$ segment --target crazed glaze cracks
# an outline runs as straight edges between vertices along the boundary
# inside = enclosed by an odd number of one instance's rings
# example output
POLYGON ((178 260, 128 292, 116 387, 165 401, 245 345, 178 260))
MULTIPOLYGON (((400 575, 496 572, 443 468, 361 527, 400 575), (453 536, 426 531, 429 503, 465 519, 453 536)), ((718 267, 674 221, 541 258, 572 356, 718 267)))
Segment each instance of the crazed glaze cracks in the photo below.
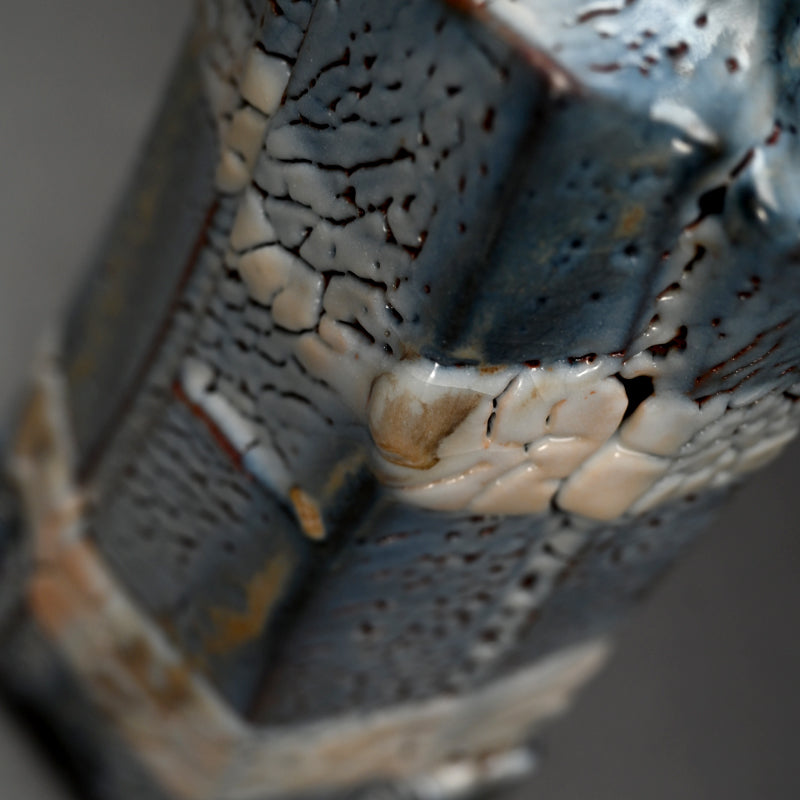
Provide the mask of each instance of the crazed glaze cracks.
MULTIPOLYGON (((310 372, 340 390, 366 419, 374 448, 372 459, 375 475, 401 499, 424 508, 494 514, 527 514, 547 511, 552 501, 565 510, 598 520, 611 520, 628 511, 645 512, 662 502, 713 487, 722 487, 777 456, 798 431, 790 399, 760 399, 734 412, 721 397, 701 406, 678 393, 658 392, 647 398, 626 418, 629 400, 619 375, 627 371, 617 358, 595 358, 588 364, 493 369, 446 367, 424 359, 402 361, 389 371, 380 371, 385 364, 370 365, 370 350, 332 336, 316 341, 309 336, 304 341, 299 356, 310 372)), ((242 420, 238 430, 235 412, 219 394, 205 392, 197 379, 205 372, 201 364, 188 362, 185 380, 192 398, 198 400, 257 470, 266 484, 288 494, 290 483, 284 468, 242 420)))

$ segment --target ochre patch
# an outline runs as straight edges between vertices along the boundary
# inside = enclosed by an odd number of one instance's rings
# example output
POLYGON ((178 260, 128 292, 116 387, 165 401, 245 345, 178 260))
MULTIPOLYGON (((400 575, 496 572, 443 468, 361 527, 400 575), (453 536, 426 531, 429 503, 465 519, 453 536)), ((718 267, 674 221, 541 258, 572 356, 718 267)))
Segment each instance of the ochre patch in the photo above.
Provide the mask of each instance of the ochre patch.
POLYGON ((127 666, 128 672, 164 712, 171 713, 191 704, 192 697, 191 676, 189 669, 184 663, 162 664, 144 637, 138 637, 118 645, 117 652, 119 661, 127 666))
POLYGON ((474 392, 454 389, 427 402, 409 390, 397 392, 397 384, 393 376, 380 376, 373 388, 373 400, 370 406, 370 432, 376 445, 386 460, 397 465, 422 470, 432 468, 439 460, 437 453, 441 442, 454 432, 479 404, 482 396, 474 392))
POLYGON ((326 530, 318 504, 304 491, 296 486, 290 490, 289 495, 302 531, 312 540, 319 541, 325 538, 326 530))
POLYGON ((215 632, 205 640, 205 651, 210 654, 226 653, 252 640, 262 632, 272 609, 277 601, 282 597, 292 570, 291 560, 284 552, 271 557, 263 569, 251 578, 246 587, 246 605, 243 611, 224 608, 212 608, 210 612, 215 632))
POLYGON ((615 229, 614 234, 617 238, 628 238, 637 234, 646 215, 645 210, 641 205, 634 205, 625 210, 621 216, 615 229))

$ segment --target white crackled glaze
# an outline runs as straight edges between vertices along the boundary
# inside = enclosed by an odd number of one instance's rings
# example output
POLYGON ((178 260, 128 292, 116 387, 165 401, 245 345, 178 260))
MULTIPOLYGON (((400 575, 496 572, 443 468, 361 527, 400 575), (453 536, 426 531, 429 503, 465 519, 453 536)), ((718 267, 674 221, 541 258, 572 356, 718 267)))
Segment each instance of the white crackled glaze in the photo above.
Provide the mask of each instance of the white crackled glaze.
POLYGON ((668 470, 669 461, 623 447, 617 440, 609 443, 578 468, 565 482, 557 498, 560 507, 593 519, 612 520, 622 514, 668 470))
MULTIPOLYGON (((374 447, 373 466, 376 476, 402 500, 425 508, 482 513, 530 514, 545 511, 553 500, 564 509, 593 519, 612 520, 629 511, 643 512, 671 499, 726 484, 775 457, 796 433, 789 399, 761 398, 742 408, 731 409, 723 396, 700 405, 677 393, 659 393, 645 400, 629 418, 622 420, 628 403, 623 384, 615 375, 620 366, 618 358, 597 358, 594 363, 486 370, 442 366, 424 359, 397 361, 385 356, 330 314, 323 314, 316 331, 300 336, 295 354, 306 369, 335 388, 356 417, 364 415, 374 447)), ((317 304, 315 291, 280 290, 291 270, 281 272, 283 282, 248 274, 248 259, 275 248, 266 247, 243 256, 239 268, 259 302, 271 303, 278 324, 314 326, 317 304), (282 318, 277 299, 291 297, 291 310, 282 318)), ((330 285, 321 303, 340 317, 350 308, 355 319, 361 306, 350 306, 337 287, 333 300, 327 302, 330 285)), ((224 431, 230 429, 229 408, 206 400, 204 408, 224 431)), ((265 470, 268 460, 277 468, 278 459, 257 458, 265 470)))
POLYGON ((258 429, 237 410, 214 385, 214 372, 207 365, 195 358, 186 358, 182 366, 181 385, 189 401, 197 407, 219 430, 233 447, 242 453, 242 464, 263 483, 283 497, 289 497, 292 482, 283 462, 275 451, 266 431, 258 429))
POLYGON ((238 267, 252 298, 264 305, 271 305, 274 322, 289 330, 298 331, 315 327, 318 320, 323 287, 323 277, 280 245, 266 245, 240 256, 238 267))
MULTIPOLYGON (((602 361, 593 369, 563 366, 552 371, 536 369, 515 376, 505 393, 488 401, 492 390, 478 391, 482 378, 474 374, 474 409, 428 454, 433 463, 406 464, 410 452, 400 456, 387 445, 386 386, 390 386, 401 411, 402 426, 395 434, 399 442, 421 442, 427 420, 423 410, 435 408, 436 391, 442 393, 455 369, 430 369, 435 381, 423 386, 402 367, 375 380, 368 411, 376 453, 376 473, 404 499, 427 508, 470 509, 480 513, 530 513, 545 510, 553 497, 561 508, 595 519, 611 520, 631 510, 644 512, 671 498, 726 485, 777 456, 798 431, 789 399, 758 399, 744 409, 727 409, 727 399, 721 396, 701 405, 674 392, 650 396, 628 419, 621 421, 628 402, 621 382, 613 376, 614 360, 602 361)), ((465 405, 469 390, 461 389, 459 394, 440 394, 448 412, 465 405)))
MULTIPOLYGON (((547 512, 551 505, 600 521, 645 512, 688 494, 725 485, 776 456, 797 431, 790 398, 768 396, 768 384, 698 403, 663 388, 670 376, 686 371, 688 357, 675 352, 658 362, 647 349, 670 341, 683 319, 688 299, 675 290, 661 292, 652 324, 640 334, 627 359, 602 355, 591 363, 502 364, 483 369, 446 367, 412 353, 391 318, 385 273, 392 253, 364 259, 365 244, 389 232, 410 249, 421 243, 419 222, 397 201, 382 215, 370 211, 364 183, 346 197, 330 171, 295 162, 262 176, 275 198, 248 187, 260 165, 265 138, 275 155, 293 159, 301 126, 268 130, 289 79, 289 64, 252 47, 251 21, 228 0, 206 4, 210 14, 227 14, 223 39, 212 44, 206 70, 222 145, 216 187, 240 198, 226 254, 226 268, 243 282, 224 286, 217 297, 233 307, 249 294, 248 312, 270 318, 257 335, 279 342, 269 356, 282 365, 294 359, 329 390, 335 416, 370 438, 373 472, 396 498, 428 509, 523 515, 547 512), (656 392, 629 417, 625 385, 616 375, 653 377, 656 392), (299 201, 288 224, 280 218, 285 194, 299 201), (357 206, 361 215, 345 229, 338 223, 357 206), (312 206, 326 217, 315 222, 312 206)), ((36 440, 18 466, 38 547, 30 601, 38 620, 145 763, 180 797, 276 797, 414 776, 413 788, 426 796, 451 795, 480 781, 481 773, 510 775, 530 768, 526 753, 513 748, 541 721, 564 708, 572 692, 603 660, 602 641, 559 653, 498 683, 462 684, 470 692, 283 728, 256 730, 240 722, 155 625, 142 614, 94 552, 76 512, 80 505, 63 452, 44 453, 36 440), (119 655, 128 647, 149 654, 145 678, 119 655)), ((233 459, 295 509, 300 528, 314 541, 327 536, 318 500, 293 482, 304 462, 287 458, 253 411, 264 382, 246 390, 193 355, 185 358, 177 389, 234 452, 233 459)), ((471 676, 491 676, 490 669, 508 650, 598 527, 585 525, 583 532, 565 530, 519 558, 522 574, 537 578, 524 592, 520 582, 510 580, 499 603, 486 614, 492 640, 470 641, 471 676)), ((718 221, 708 219, 681 239, 668 262, 692 299, 698 276, 681 274, 700 234, 710 252, 725 239, 718 221)), ((652 118, 674 122, 692 139, 715 144, 715 133, 688 107, 661 103, 650 108, 652 118)), ((488 2, 499 21, 518 33, 539 35, 532 3, 488 2)), ((568 86, 568 73, 553 72, 553 83, 568 86)), ((346 157, 360 158, 358 145, 346 157)))
POLYGON ((254 31, 254 21, 240 3, 225 0, 221 3, 202 2, 199 9, 202 21, 200 27, 207 40, 200 67, 221 143, 221 153, 215 177, 217 187, 222 193, 235 194, 245 188, 249 183, 265 137, 270 117, 278 109, 290 75, 290 65, 282 59, 266 54, 251 44, 254 31))
POLYGON ((376 450, 376 473, 407 500, 429 508, 471 509, 483 513, 531 513, 545 510, 560 486, 560 481, 571 474, 616 431, 628 403, 623 386, 613 375, 617 365, 613 359, 597 359, 595 364, 483 371, 479 369, 445 368, 422 360, 402 364, 375 379, 369 401, 368 420, 376 450))
POLYGON ((276 57, 267 55, 260 50, 254 48, 248 57, 241 85, 241 92, 244 99, 263 114, 269 116, 273 114, 279 105, 290 76, 290 68, 286 61, 276 57))
POLYGON ((631 507, 634 512, 646 511, 664 502, 697 493, 706 489, 726 486, 777 457, 798 432, 798 422, 792 401, 784 397, 768 396, 755 401, 748 406, 725 410, 725 400, 717 397, 707 406, 716 405, 716 409, 698 408, 692 425, 688 425, 682 441, 670 456, 668 472, 631 507))
POLYGON ((230 237, 230 244, 234 251, 239 252, 251 249, 257 246, 275 243, 277 239, 275 231, 272 225, 264 214, 263 201, 258 193, 251 189, 245 192, 236 215, 230 237))

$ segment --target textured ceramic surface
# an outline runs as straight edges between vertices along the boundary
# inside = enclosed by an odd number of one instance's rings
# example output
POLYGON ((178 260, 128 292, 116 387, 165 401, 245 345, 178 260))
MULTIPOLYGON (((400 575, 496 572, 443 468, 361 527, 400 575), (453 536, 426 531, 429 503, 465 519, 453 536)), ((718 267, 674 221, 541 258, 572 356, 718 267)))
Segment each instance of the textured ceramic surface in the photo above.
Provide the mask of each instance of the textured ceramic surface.
MULTIPOLYGON (((788 5, 669 8, 657 3, 548 9, 538 3, 496 3, 452 9, 436 3, 271 5, 262 20, 247 5, 212 6, 176 77, 162 122, 115 235, 67 327, 60 351, 40 367, 38 389, 21 425, 15 469, 35 541, 29 602, 37 627, 18 631, 19 652, 41 662, 52 646, 158 781, 184 797, 258 797, 404 779, 424 796, 518 773, 530 763, 516 746, 600 663, 605 630, 685 544, 727 486, 777 453, 795 432, 795 242, 792 16, 788 5)), ((88 712, 64 708, 68 720, 88 712)))

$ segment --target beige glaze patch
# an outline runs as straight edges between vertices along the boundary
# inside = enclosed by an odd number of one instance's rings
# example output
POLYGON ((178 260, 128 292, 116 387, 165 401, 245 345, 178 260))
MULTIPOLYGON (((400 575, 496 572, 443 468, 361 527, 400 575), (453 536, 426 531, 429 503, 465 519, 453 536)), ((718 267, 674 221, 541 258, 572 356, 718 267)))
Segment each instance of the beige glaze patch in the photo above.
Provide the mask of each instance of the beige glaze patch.
POLYGON ((244 99, 263 114, 270 117, 279 106, 290 76, 290 67, 284 60, 268 55, 255 47, 249 54, 241 84, 241 94, 244 99))
POLYGON ((206 2, 200 2, 199 38, 203 52, 200 66, 211 108, 216 120, 221 148, 215 179, 217 189, 224 194, 235 194, 243 190, 250 182, 258 156, 264 142, 270 118, 279 107, 290 76, 290 65, 281 59, 266 54, 252 46, 254 20, 241 3, 225 1, 222 5, 206 2))
POLYGON ((273 321, 289 330, 298 331, 315 327, 319 317, 324 279, 306 264, 280 245, 268 245, 251 251, 240 257, 238 267, 251 296, 259 303, 272 306, 273 321))
MULTIPOLYGON (((332 387, 357 420, 364 412, 373 447, 372 468, 377 478, 401 500, 427 509, 481 513, 524 514, 545 512, 553 501, 566 510, 593 519, 610 520, 629 512, 649 511, 660 504, 711 487, 724 486, 777 455, 798 430, 789 399, 761 397, 746 407, 728 408, 724 397, 700 405, 676 393, 656 394, 645 400, 628 419, 623 419, 628 402, 623 384, 615 376, 622 366, 617 358, 599 357, 591 364, 557 364, 546 368, 504 367, 493 370, 446 367, 422 358, 395 360, 363 342, 363 337, 322 310, 316 330, 299 336, 294 354, 306 370, 332 387)), ((266 246, 242 255, 238 266, 254 297, 272 303, 275 320, 281 322, 279 299, 285 297, 309 315, 303 320, 287 309, 285 323, 313 325, 323 284, 309 285, 307 294, 296 290, 295 265, 302 274, 316 274, 281 247, 266 246)), ((265 482, 287 492, 285 470, 269 455, 267 442, 258 452, 248 451, 246 458, 264 463, 265 482), (276 478, 269 478, 269 461, 275 462, 276 478)), ((344 296, 339 288, 334 302, 321 301, 333 312, 344 315, 344 296)), ((221 427, 234 427, 234 416, 220 408, 221 427)), ((647 370, 647 364, 641 360, 629 370, 647 370)))
POLYGON ((64 412, 63 384, 49 363, 42 366, 25 422, 16 440, 12 468, 22 493, 27 519, 34 537, 34 564, 27 597, 32 615, 84 681, 87 691, 158 780, 179 798, 212 798, 242 736, 240 724, 210 689, 194 675, 156 627, 140 613, 100 559, 94 547, 85 538, 81 517, 82 501, 71 475, 70 438, 64 412))
POLYGON ((493 372, 440 366, 422 359, 398 364, 375 380, 367 405, 369 427, 376 450, 374 473, 403 500, 429 509, 473 511, 477 513, 528 514, 546 511, 552 501, 565 510, 593 519, 610 521, 626 513, 647 511, 674 498, 727 484, 775 457, 798 430, 789 399, 762 397, 744 407, 730 409, 724 396, 700 405, 676 393, 656 394, 645 400, 628 419, 623 419, 628 402, 624 387, 615 375, 621 364, 605 356, 592 364, 556 365, 548 368, 502 369, 493 372))
POLYGON ((263 207, 263 201, 259 194, 252 190, 247 190, 243 196, 236 215, 230 237, 230 243, 233 249, 238 252, 251 249, 259 245, 272 244, 276 242, 277 238, 274 228, 267 219, 263 207))
MULTIPOLYGON (((241 108, 229 110, 221 115, 222 121, 230 117, 230 122, 220 122, 222 150, 215 176, 216 187, 223 193, 237 193, 249 184, 267 133, 270 116, 278 107, 289 76, 287 63, 268 57, 255 49, 249 57, 240 88, 241 95, 233 93, 248 104, 241 108), (259 86, 258 79, 265 78, 267 82, 259 86)), ((231 98, 221 97, 216 102, 221 106, 231 106, 231 98)), ((211 86, 219 84, 215 75, 210 78, 211 86)), ((217 88, 217 94, 223 91, 217 88)))
POLYGON ((478 513, 494 513, 495 508, 503 508, 507 514, 531 514, 545 511, 559 487, 559 482, 548 478, 546 473, 539 467, 534 464, 523 464, 496 479, 479 493, 470 503, 470 507, 478 513))
POLYGON ((628 449, 615 442, 610 442, 570 476, 558 494, 557 501, 561 508, 595 519, 612 520, 624 513, 638 499, 667 471, 669 464, 666 460, 628 449))
POLYGON ((249 182, 250 174, 246 164, 239 154, 227 148, 222 154, 215 174, 215 183, 220 192, 227 194, 234 194, 242 190, 249 182))
POLYGON ((726 404, 723 397, 701 407, 686 397, 676 393, 651 396, 640 405, 622 429, 620 438, 622 443, 627 447, 660 456, 673 456, 679 451, 680 447, 696 433, 719 417, 724 412, 726 404))
POLYGON ((424 507, 451 510, 469 509, 478 513, 530 514, 546 510, 562 483, 617 431, 627 406, 626 390, 613 374, 617 366, 613 359, 597 360, 595 364, 538 368, 486 370, 445 368, 420 359, 410 364, 402 364, 376 379, 369 397, 368 416, 370 431, 378 453, 375 473, 405 500, 424 507))
POLYGON ((261 148, 266 131, 268 122, 267 118, 253 107, 246 107, 236 111, 232 118, 226 138, 226 146, 240 156, 246 167, 249 174, 252 174, 256 159, 261 148))

